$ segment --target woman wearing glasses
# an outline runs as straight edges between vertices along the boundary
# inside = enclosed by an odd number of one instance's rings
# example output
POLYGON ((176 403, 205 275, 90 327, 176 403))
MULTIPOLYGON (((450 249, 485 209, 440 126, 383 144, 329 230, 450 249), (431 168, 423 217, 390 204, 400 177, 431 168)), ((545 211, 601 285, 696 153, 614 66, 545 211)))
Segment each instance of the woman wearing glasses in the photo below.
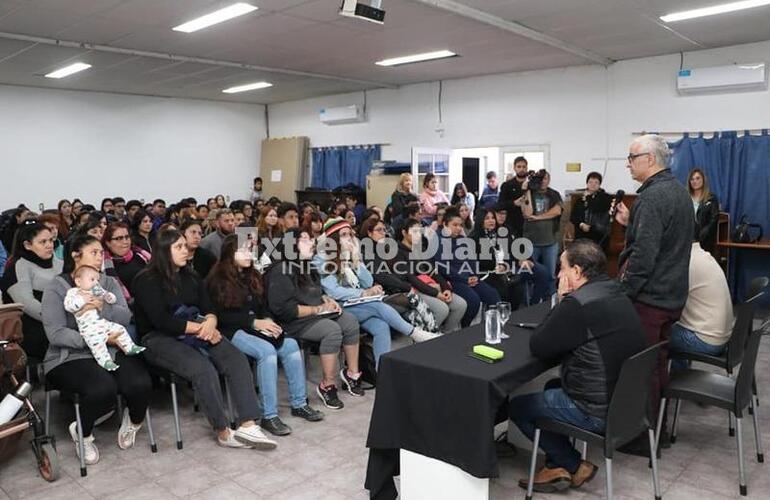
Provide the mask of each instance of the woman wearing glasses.
POLYGON ((104 260, 104 270, 107 275, 116 278, 125 299, 129 306, 133 307, 132 284, 135 276, 146 267, 150 259, 150 254, 141 248, 132 244, 129 227, 125 222, 115 222, 109 224, 103 235, 102 243, 105 249, 104 260))
POLYGON ((4 303, 16 302, 23 304, 22 329, 24 337, 21 346, 29 357, 44 359, 48 344, 43 326, 43 308, 41 303, 43 292, 50 282, 62 271, 62 261, 54 258, 54 239, 50 230, 42 223, 32 220, 27 220, 19 227, 15 237, 15 245, 12 249, 3 276, 0 280, 0 289, 4 303))

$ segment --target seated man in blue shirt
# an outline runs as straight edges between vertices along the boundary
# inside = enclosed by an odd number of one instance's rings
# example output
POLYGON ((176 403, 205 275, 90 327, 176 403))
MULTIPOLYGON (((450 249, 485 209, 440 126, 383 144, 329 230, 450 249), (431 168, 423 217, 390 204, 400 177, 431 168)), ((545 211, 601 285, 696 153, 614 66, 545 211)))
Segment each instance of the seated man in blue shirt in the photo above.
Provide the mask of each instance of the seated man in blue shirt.
MULTIPOLYGON (((531 353, 538 358, 561 363, 560 386, 536 393, 515 397, 510 401, 509 412, 510 418, 528 438, 533 439, 536 420, 540 418, 555 419, 598 433, 603 433, 610 399, 624 361, 645 348, 647 343, 643 328, 632 304, 618 283, 606 276, 606 257, 601 248, 591 240, 577 240, 567 247, 560 257, 561 267, 558 290, 560 301, 534 333, 530 341, 531 353)), ((594 477, 597 467, 588 461, 581 460, 581 455, 571 444, 568 437, 543 431, 540 438, 540 447, 546 454, 546 464, 534 477, 534 491, 550 492, 579 487, 594 477)), ((527 479, 521 479, 518 485, 527 488, 527 479)))

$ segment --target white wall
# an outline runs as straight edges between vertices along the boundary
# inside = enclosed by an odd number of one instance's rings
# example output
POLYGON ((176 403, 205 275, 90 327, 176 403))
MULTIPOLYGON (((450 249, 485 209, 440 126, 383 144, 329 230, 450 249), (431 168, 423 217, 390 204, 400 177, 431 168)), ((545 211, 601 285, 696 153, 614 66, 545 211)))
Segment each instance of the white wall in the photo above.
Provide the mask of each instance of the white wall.
POLYGON ((186 196, 194 196, 200 200, 217 193, 246 197, 259 167, 261 140, 265 138, 264 110, 262 106, 110 94, 0 86, 0 207, 7 208, 22 202, 36 210, 39 202, 52 209, 60 198, 78 197, 97 206, 102 197, 120 195, 128 198, 163 198, 171 204, 186 196))
MULTIPOLYGON (((592 66, 489 76, 448 81, 443 83, 443 138, 435 132, 438 122, 437 99, 438 83, 428 83, 368 92, 368 123, 329 126, 319 123, 318 110, 323 107, 363 102, 361 93, 334 96, 286 103, 269 106, 271 134, 275 136, 307 135, 314 146, 372 143, 389 143, 383 149, 382 159, 411 161, 411 146, 459 148, 516 145, 549 144, 553 186, 561 191, 583 185, 586 174, 592 170, 604 171, 606 157, 615 158, 607 163, 605 186, 608 190, 635 188, 624 167, 623 159, 633 132, 645 130, 682 131, 750 129, 770 126, 770 94, 766 92, 683 97, 676 95, 675 84, 680 59, 678 54, 619 62, 608 68, 592 66), (579 173, 565 173, 566 162, 581 162, 583 170, 579 173)), ((685 54, 685 67, 711 66, 743 62, 768 61, 770 42, 759 43, 685 54)))

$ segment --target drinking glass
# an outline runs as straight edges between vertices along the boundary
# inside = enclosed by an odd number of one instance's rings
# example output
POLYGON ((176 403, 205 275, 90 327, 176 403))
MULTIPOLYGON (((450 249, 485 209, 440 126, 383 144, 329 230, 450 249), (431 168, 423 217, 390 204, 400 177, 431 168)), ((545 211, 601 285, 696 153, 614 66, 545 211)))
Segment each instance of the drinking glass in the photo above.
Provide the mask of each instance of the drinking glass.
POLYGON ((498 302, 497 307, 501 324, 501 339, 507 339, 511 337, 504 332, 504 326, 510 318, 511 314, 511 304, 508 302, 498 302))

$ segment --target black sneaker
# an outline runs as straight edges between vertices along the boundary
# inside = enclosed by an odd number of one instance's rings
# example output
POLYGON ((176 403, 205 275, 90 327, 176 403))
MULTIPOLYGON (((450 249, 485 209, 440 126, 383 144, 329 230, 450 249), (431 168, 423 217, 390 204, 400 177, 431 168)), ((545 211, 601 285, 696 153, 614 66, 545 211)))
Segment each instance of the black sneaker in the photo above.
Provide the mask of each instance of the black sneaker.
POLYGON ((365 393, 361 386, 360 377, 357 381, 351 378, 347 375, 347 370, 343 368, 340 370, 341 384, 343 390, 347 390, 351 395, 360 397, 365 395, 365 393))
POLYGON ((342 409, 344 407, 344 403, 338 398, 336 385, 332 385, 324 389, 318 384, 316 391, 321 400, 326 407, 331 409, 338 410, 342 409))
POLYGON ((324 416, 325 416, 323 412, 314 409, 307 404, 303 406, 298 408, 291 408, 291 415, 297 417, 302 418, 310 422, 315 422, 323 420, 324 416))
POLYGON ((274 435, 279 436, 284 436, 290 434, 292 431, 292 429, 284 423, 281 420, 278 416, 276 416, 268 419, 264 418, 261 421, 260 425, 262 429, 269 432, 274 435))

